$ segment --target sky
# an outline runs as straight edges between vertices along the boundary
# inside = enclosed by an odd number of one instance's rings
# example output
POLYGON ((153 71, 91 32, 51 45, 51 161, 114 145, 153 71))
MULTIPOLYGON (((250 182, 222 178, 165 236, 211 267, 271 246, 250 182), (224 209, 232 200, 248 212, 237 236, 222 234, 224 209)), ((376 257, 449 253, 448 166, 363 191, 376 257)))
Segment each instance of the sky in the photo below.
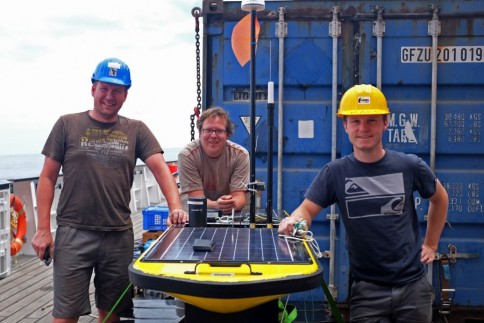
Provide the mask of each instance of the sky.
MULTIPOLYGON (((0 155, 40 153, 54 123, 63 114, 85 111, 92 108, 91 77, 96 65, 105 58, 116 57, 126 62, 131 71, 132 84, 126 101, 120 111, 120 115, 144 121, 153 132, 164 148, 182 147, 190 141, 190 116, 197 104, 196 83, 195 20, 191 13, 193 7, 202 7, 202 0, 141 0, 137 1, 119 0, 88 0, 76 1, 54 0, 20 0, 11 2, 0 11, 0 60, 1 126, 0 155)), ((202 17, 199 25, 202 29, 202 17)), ((201 41, 203 32, 200 28, 201 41)))

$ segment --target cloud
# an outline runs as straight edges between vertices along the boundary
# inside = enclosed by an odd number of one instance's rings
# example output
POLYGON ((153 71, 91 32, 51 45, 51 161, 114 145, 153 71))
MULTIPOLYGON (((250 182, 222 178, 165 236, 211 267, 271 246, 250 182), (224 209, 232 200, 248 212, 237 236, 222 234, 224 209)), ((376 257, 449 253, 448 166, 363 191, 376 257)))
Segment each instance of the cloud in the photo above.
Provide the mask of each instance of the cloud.
POLYGON ((128 98, 120 113, 128 117, 144 120, 155 134, 163 147, 181 147, 190 140, 190 116, 196 103, 196 67, 194 21, 190 10, 196 6, 201 6, 201 1, 176 1, 142 0, 138 1, 88 0, 74 2, 57 0, 21 0, 9 3, 9 8, 0 11, 0 79, 2 114, 2 133, 6 134, 9 140, 0 140, 0 155, 40 153, 52 126, 61 114, 89 110, 92 105, 90 78, 97 63, 107 57, 119 57, 131 67, 133 83, 128 98))

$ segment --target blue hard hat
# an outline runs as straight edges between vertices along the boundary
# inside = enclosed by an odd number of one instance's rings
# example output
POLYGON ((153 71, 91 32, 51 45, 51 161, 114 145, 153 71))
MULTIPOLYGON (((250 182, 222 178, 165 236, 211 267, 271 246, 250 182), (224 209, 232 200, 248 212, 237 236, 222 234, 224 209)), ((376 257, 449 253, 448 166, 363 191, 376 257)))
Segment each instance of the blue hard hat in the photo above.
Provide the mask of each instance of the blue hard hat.
POLYGON ((124 62, 119 59, 115 58, 107 58, 100 62, 97 66, 93 74, 91 79, 92 83, 98 81, 126 86, 129 89, 131 85, 130 71, 128 66, 124 62))

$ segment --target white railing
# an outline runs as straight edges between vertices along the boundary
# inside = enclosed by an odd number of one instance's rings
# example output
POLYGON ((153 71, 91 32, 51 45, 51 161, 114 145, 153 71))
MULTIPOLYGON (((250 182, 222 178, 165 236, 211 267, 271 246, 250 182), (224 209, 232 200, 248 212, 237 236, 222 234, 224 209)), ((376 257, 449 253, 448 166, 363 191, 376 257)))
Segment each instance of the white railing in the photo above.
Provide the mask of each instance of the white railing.
MULTIPOLYGON (((130 207, 132 214, 138 213, 147 206, 163 204, 164 198, 154 176, 147 166, 143 165, 136 165, 133 184, 130 192, 131 196, 130 207)), ((26 232, 27 241, 22 248, 21 253, 28 255, 36 255, 30 243, 36 231, 38 219, 37 212, 36 190, 37 188, 38 178, 30 178, 28 179, 20 179, 11 181, 13 193, 20 197, 24 203, 25 210, 27 217, 27 234, 26 232)), ((51 210, 51 228, 54 235, 57 227, 56 216, 56 210, 63 184, 63 176, 60 175, 56 184, 54 195, 54 199, 51 210)))

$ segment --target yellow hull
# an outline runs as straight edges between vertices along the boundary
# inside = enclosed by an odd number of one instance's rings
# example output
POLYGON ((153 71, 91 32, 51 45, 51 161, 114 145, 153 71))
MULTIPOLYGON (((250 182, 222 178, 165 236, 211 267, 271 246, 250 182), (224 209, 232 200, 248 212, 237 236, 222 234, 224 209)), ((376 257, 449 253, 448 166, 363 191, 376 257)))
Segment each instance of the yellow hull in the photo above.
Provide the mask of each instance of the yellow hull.
MULTIPOLYGON (((247 261, 221 262, 204 260, 195 261, 164 259, 164 255, 173 244, 186 245, 185 241, 179 242, 175 239, 164 245, 160 242, 158 247, 156 243, 164 238, 165 232, 145 253, 130 266, 129 270, 131 282, 138 287, 163 291, 192 305, 207 311, 222 313, 233 313, 246 310, 279 298, 287 294, 312 289, 320 286, 322 279, 322 268, 306 242, 298 242, 300 245, 290 245, 291 250, 303 255, 304 261, 285 262, 261 261, 256 258, 253 262, 247 261), (157 254, 150 258, 150 251, 155 248, 151 254, 157 254)), ((287 246, 287 241, 274 239, 276 247, 287 246)), ((179 231, 171 232, 174 237, 179 237, 179 231)), ((276 231, 268 232, 277 237, 276 231)), ((287 249, 281 248, 281 255, 287 249)))
POLYGON ((208 311, 220 313, 225 314, 238 312, 246 310, 268 302, 279 298, 285 295, 273 295, 256 297, 237 299, 222 299, 199 297, 192 296, 173 293, 168 294, 180 299, 188 303, 208 311))

